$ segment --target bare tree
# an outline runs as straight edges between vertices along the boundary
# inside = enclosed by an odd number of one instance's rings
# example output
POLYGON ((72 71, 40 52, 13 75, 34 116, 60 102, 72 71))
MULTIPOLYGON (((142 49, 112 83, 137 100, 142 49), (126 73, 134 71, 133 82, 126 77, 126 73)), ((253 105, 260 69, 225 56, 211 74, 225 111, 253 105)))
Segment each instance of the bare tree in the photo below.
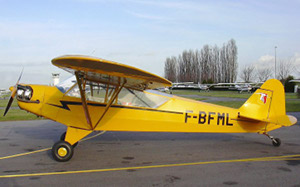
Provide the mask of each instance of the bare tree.
POLYGON ((219 47, 215 45, 212 50, 212 56, 211 54, 212 61, 211 59, 212 65, 213 81, 215 83, 220 81, 221 72, 220 68, 219 64, 220 66, 220 51, 219 53, 220 49, 218 48, 219 47))
POLYGON ((299 76, 300 74, 300 68, 295 67, 295 71, 296 71, 299 76))
POLYGON ((176 56, 175 58, 174 56, 170 58, 168 57, 165 62, 165 66, 164 70, 165 74, 165 78, 173 82, 176 82, 177 73, 176 69, 177 63, 176 56))
POLYGON ((256 75, 257 73, 257 77, 260 82, 264 82, 269 79, 272 75, 272 71, 271 68, 264 68, 262 69, 258 69, 256 75))
POLYGON ((244 82, 248 83, 252 81, 254 77, 254 70, 255 70, 254 66, 250 65, 251 66, 245 66, 242 70, 240 77, 244 82))
POLYGON ((236 43, 234 39, 231 39, 227 44, 226 49, 227 47, 226 53, 227 51, 227 61, 229 69, 228 74, 229 82, 235 82, 235 81, 237 77, 237 70, 238 66, 237 61, 237 48, 236 43))
POLYGON ((220 64, 219 66, 221 74, 220 75, 220 82, 228 82, 227 78, 226 78, 228 73, 227 72, 228 70, 227 69, 228 67, 226 61, 227 61, 226 56, 226 49, 225 44, 224 44, 220 51, 220 64))
POLYGON ((195 52, 191 51, 192 53, 192 66, 193 78, 193 82, 196 83, 201 82, 199 81, 200 73, 201 73, 199 69, 199 58, 198 53, 199 53, 197 49, 195 52))
POLYGON ((279 63, 279 68, 277 78, 283 82, 284 83, 286 79, 293 71, 294 70, 293 61, 292 59, 289 59, 285 60, 280 60, 279 63))
POLYGON ((195 83, 199 82, 203 83, 204 82, 233 82, 236 80, 238 63, 237 65, 237 48, 235 42, 232 38, 227 44, 224 43, 222 49, 215 45, 214 47, 208 45, 204 45, 201 50, 194 50, 184 51, 177 57, 167 58, 165 62, 165 77, 172 81, 187 82, 191 82, 191 81, 195 83))
POLYGON ((221 82, 227 82, 225 83, 231 82, 235 82, 235 81, 237 77, 237 70, 238 66, 237 59, 237 47, 234 39, 231 39, 227 44, 223 44, 223 46, 220 51, 220 58, 221 76, 221 82))
POLYGON ((193 81, 193 77, 196 75, 194 75, 192 58, 193 54, 193 51, 191 50, 187 51, 184 51, 182 54, 182 61, 185 67, 184 81, 186 82, 193 81))
POLYGON ((210 72, 211 74, 210 70, 209 61, 210 61, 210 52, 209 54, 210 49, 208 45, 204 45, 200 52, 200 62, 201 78, 202 82, 207 82, 209 78, 210 72))

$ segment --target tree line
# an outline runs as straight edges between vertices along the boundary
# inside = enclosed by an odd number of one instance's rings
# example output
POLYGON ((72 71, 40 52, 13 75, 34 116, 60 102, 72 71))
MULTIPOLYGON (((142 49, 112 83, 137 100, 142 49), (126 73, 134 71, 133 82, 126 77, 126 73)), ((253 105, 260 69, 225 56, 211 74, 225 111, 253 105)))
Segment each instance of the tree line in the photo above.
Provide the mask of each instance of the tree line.
POLYGON ((216 45, 214 46, 204 45, 201 50, 185 50, 177 58, 176 56, 168 57, 165 62, 164 72, 165 74, 165 78, 173 82, 183 82, 206 83, 212 83, 225 82, 223 83, 235 82, 237 78, 237 70, 238 66, 237 59, 237 48, 235 40, 231 39, 220 48, 216 45))
POLYGON ((295 59, 289 58, 287 59, 279 59, 277 63, 276 74, 275 76, 274 67, 263 67, 265 68, 260 67, 256 67, 256 66, 252 64, 244 66, 241 70, 241 72, 239 76, 243 82, 251 82, 255 81, 264 82, 269 79, 274 77, 279 80, 284 84, 289 77, 295 72, 297 72, 297 70, 294 64, 295 63, 295 59))

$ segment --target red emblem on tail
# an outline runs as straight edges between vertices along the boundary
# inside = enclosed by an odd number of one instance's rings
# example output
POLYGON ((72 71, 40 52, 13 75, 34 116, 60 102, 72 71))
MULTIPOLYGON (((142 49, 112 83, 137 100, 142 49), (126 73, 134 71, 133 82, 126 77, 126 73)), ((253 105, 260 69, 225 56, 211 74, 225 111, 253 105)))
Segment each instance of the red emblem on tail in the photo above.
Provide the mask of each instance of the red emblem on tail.
POLYGON ((260 95, 260 100, 265 104, 267 100, 267 94, 263 93, 259 93, 260 95))

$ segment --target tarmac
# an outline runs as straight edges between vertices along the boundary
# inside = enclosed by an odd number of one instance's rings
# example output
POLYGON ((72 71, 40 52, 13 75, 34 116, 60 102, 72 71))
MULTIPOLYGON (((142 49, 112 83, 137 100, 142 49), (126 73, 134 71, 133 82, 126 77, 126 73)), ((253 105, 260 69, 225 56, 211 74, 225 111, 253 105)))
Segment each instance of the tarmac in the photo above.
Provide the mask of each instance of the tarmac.
POLYGON ((271 142, 266 136, 255 134, 227 134, 195 133, 113 132, 104 132, 92 139, 80 142, 76 148, 72 159, 68 162, 57 162, 52 158, 50 149, 55 142, 59 140, 60 135, 66 130, 65 126, 55 122, 47 120, 23 121, 0 122, 0 186, 137 186, 283 186, 300 187, 300 112, 290 113, 298 118, 298 123, 291 127, 286 127, 270 132, 270 134, 281 139, 282 143, 280 147, 274 147, 271 142))

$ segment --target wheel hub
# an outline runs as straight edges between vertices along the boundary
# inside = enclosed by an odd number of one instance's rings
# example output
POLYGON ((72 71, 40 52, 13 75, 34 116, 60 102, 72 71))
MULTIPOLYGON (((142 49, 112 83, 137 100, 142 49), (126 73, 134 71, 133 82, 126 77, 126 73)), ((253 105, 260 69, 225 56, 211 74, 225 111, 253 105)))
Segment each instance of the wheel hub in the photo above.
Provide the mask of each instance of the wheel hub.
POLYGON ((67 150, 66 148, 62 147, 61 146, 58 150, 58 155, 62 157, 66 156, 68 151, 67 150))

